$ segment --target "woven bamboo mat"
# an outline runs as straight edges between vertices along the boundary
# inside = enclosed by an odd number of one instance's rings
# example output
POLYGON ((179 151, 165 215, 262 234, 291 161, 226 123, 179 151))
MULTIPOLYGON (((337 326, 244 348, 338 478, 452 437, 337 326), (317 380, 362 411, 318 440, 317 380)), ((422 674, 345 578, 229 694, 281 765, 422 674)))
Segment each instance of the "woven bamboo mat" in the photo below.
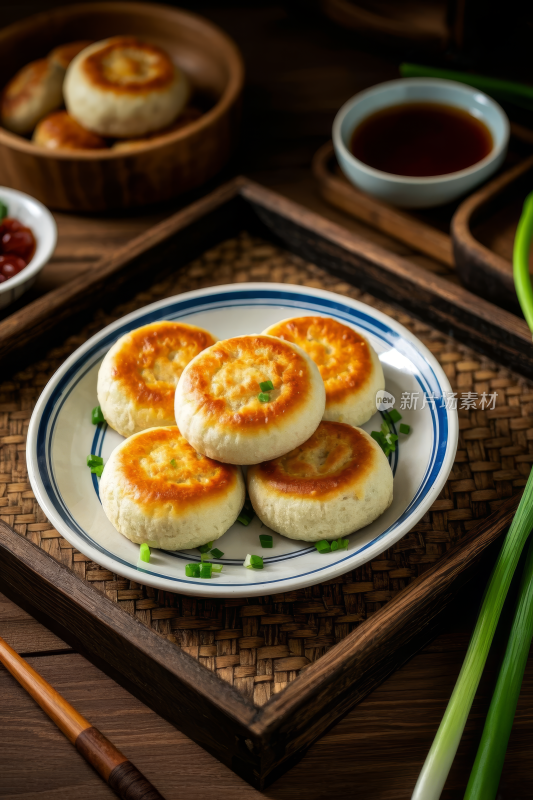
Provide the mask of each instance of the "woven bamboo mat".
POLYGON ((396 594, 480 520, 525 484, 533 455, 533 385, 424 324, 287 253, 243 233, 208 252, 177 275, 156 284, 110 314, 97 310, 90 325, 50 352, 47 357, 0 384, 0 518, 64 564, 161 635, 175 643, 259 705, 297 676, 300 669, 317 659, 396 594), (308 589, 248 600, 244 599, 203 600, 160 591, 124 579, 98 566, 73 548, 54 530, 35 500, 28 482, 25 459, 26 433, 32 409, 45 383, 69 354, 102 327, 129 312, 161 298, 204 286, 251 281, 274 281, 323 288, 361 300, 389 314, 418 336, 436 354, 456 392, 499 393, 493 410, 460 410, 460 439, 456 461, 444 490, 425 517, 397 544, 370 563, 333 580, 308 589))

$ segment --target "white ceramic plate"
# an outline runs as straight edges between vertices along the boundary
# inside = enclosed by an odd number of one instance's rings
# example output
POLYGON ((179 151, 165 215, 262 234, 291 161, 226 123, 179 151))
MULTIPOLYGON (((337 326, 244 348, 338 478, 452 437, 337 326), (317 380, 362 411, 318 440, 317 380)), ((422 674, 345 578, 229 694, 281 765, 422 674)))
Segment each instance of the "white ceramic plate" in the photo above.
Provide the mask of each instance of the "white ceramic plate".
MULTIPOLYGON (((280 284, 242 284, 194 291, 152 304, 121 319, 94 336, 65 362, 44 389, 32 416, 28 436, 27 460, 31 484, 39 503, 54 526, 78 550, 111 571, 135 581, 162 589, 200 596, 253 596, 292 590, 325 581, 367 562, 396 542, 415 525, 439 495, 453 464, 458 438, 457 412, 446 408, 442 400, 450 390, 449 382, 435 358, 420 341, 396 321, 362 303, 320 290, 280 284), (138 561, 139 547, 117 533, 104 515, 98 496, 98 481, 85 464, 89 453, 102 455, 105 462, 122 437, 105 425, 91 425, 91 409, 97 405, 96 392, 97 373, 103 357, 115 340, 129 330, 159 319, 183 320, 204 327, 221 339, 259 331, 284 318, 308 314, 330 315, 366 334, 376 350, 384 370, 387 390, 396 397, 399 410, 403 392, 418 396, 418 409, 402 410, 403 421, 413 426, 409 437, 400 436, 399 446, 390 463, 395 475, 393 505, 372 524, 350 536, 349 549, 320 555, 313 545, 292 541, 268 530, 256 519, 247 527, 237 523, 215 544, 223 553, 224 570, 209 581, 185 577, 185 564, 199 559, 199 551, 153 551, 150 564, 138 561), (264 570, 247 570, 241 565, 247 553, 260 554, 264 559, 264 570), (273 533, 273 549, 261 549, 258 533, 273 533)), ((368 431, 379 429, 382 420, 379 413, 363 427, 368 431)))

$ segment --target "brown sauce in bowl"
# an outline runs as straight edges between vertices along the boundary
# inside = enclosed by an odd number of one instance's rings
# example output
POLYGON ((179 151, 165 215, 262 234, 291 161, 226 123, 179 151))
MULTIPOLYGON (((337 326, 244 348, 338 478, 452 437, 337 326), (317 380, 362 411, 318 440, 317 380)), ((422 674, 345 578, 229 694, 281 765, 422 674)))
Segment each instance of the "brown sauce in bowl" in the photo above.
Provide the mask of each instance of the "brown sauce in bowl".
POLYGON ((350 149, 354 156, 366 165, 387 173, 404 176, 425 177, 449 174, 468 168, 486 157, 493 148, 492 135, 486 125, 467 111, 447 105, 427 102, 417 102, 395 105, 371 114, 356 127, 352 135, 350 149))

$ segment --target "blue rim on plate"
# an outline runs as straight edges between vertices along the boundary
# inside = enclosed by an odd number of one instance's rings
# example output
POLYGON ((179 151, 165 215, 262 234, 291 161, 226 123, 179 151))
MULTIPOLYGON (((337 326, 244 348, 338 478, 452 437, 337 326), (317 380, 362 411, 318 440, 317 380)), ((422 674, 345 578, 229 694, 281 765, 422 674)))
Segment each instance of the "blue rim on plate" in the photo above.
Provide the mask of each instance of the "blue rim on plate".
MULTIPOLYGON (((195 291, 157 302, 124 317, 94 336, 70 356, 46 386, 33 413, 28 434, 28 468, 31 484, 40 505, 59 532, 79 550, 112 571, 139 582, 162 588, 203 595, 234 596, 284 591, 316 583, 355 568, 390 546, 413 527, 434 501, 443 487, 454 460, 458 434, 457 412, 438 402, 428 404, 433 432, 430 455, 424 475, 403 513, 384 531, 357 549, 347 551, 335 561, 326 563, 318 552, 315 567, 286 577, 259 580, 255 574, 250 584, 223 582, 222 577, 213 583, 162 574, 120 557, 101 545, 78 523, 61 494, 54 471, 52 455, 55 427, 62 407, 79 382, 101 359, 116 339, 132 329, 161 319, 180 320, 201 312, 255 306, 291 309, 304 314, 314 313, 331 316, 355 326, 393 348, 396 358, 404 359, 423 393, 438 400, 452 389, 439 363, 421 342, 401 325, 382 313, 362 303, 322 290, 276 284, 244 284, 240 286, 224 286, 195 291)), ((107 426, 97 426, 93 441, 93 454, 101 453, 107 426)), ((278 561, 292 559, 313 551, 313 546, 274 558, 278 561)), ((193 560, 187 554, 172 554, 182 559, 193 560)), ((92 475, 93 487, 98 491, 96 476, 92 475)))

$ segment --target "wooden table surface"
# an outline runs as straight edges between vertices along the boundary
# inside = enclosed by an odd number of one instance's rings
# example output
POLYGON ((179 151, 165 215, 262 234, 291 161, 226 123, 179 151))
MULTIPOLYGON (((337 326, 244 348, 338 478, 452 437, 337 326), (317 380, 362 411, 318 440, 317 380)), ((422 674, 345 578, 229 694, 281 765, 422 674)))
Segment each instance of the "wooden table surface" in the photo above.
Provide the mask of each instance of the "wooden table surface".
MULTIPOLYGON (((194 8, 219 23, 241 45, 248 68, 242 143, 237 156, 220 180, 240 171, 363 235, 434 271, 446 269, 327 206, 319 196, 310 171, 311 156, 328 137, 335 112, 349 96, 371 84, 396 77, 400 55, 377 52, 315 16, 268 3, 226 8, 195 3, 194 8)), ((454 624, 329 731, 294 768, 263 793, 275 800, 324 800, 331 797, 365 800, 402 800, 408 798, 444 710, 465 653, 479 600, 473 595, 470 615, 454 624)), ((132 759, 168 800, 223 800, 235 797, 250 800, 263 796, 115 683, 5 597, 0 594, 0 634, 30 662, 58 691, 132 759)), ((0 666, 0 797, 39 800, 112 798, 113 794, 14 680, 0 666)), ((60 236, 56 253, 35 287, 34 294, 42 293, 87 269, 106 251, 124 243, 185 203, 191 198, 132 215, 101 218, 56 214, 60 236)), ((507 800, 533 797, 533 772, 530 767, 533 738, 533 661, 530 657, 498 797, 507 800)), ((482 726, 497 668, 497 651, 487 670, 470 717, 467 730, 443 796, 448 800, 462 797, 482 726)), ((35 3, 23 2, 7 6, 3 19, 7 23, 38 9, 35 3)))

